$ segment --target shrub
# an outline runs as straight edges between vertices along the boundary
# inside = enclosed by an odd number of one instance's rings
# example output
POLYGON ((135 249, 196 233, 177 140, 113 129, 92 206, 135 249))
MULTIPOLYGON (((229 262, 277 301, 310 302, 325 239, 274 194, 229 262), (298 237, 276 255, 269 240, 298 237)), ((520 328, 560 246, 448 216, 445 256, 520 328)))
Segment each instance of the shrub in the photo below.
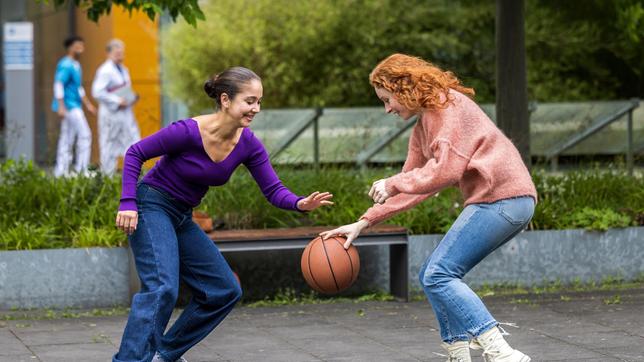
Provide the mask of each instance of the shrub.
MULTIPOLYGON (((53 179, 29 162, 8 161, 0 165, 0 204, 3 208, 0 214, 0 249, 9 250, 101 246, 118 246, 125 243, 126 236, 113 226, 120 195, 120 178, 100 176, 53 179)), ((398 173, 399 168, 377 168, 360 171, 348 168, 328 167, 318 170, 278 167, 277 171, 285 185, 297 194, 306 195, 314 191, 328 191, 334 194, 335 207, 327 207, 305 214, 282 210, 270 206, 247 171, 242 167, 233 176, 227 184, 210 190, 198 209, 206 211, 217 220, 217 224, 232 229, 288 227, 311 225, 330 226, 354 222, 372 203, 366 194, 373 181, 398 173)), ((641 225, 644 220, 644 184, 641 176, 630 177, 624 172, 594 169, 555 175, 540 171, 532 173, 539 195, 539 200, 530 229, 552 229, 581 228, 597 230, 635 225, 641 225)), ((387 222, 406 226, 413 234, 444 233, 463 209, 463 200, 458 190, 449 188, 430 198, 416 207, 394 217, 387 222)))

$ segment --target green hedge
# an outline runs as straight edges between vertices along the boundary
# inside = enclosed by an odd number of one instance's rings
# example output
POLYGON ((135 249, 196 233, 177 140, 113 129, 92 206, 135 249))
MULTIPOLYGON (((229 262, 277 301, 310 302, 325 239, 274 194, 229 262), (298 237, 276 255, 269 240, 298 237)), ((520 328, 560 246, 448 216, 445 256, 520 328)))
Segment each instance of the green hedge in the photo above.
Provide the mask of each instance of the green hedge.
POLYGON ((10 250, 121 245, 125 239, 122 233, 114 227, 120 189, 120 180, 101 176, 70 178, 53 178, 30 163, 7 161, 0 168, 0 204, 2 208, 0 212, 0 250, 6 249, 10 250))
MULTIPOLYGON (((8 161, 0 166, 0 231, 0 250, 11 250, 122 245, 126 241, 124 235, 113 226, 120 193, 120 179, 101 176, 55 179, 30 163, 8 161)), ((226 186, 211 189, 198 209, 206 211, 227 228, 266 228, 308 225, 339 225, 356 220, 371 204, 366 194, 372 181, 397 173, 398 168, 383 168, 358 171, 353 169, 325 168, 319 171, 277 167, 277 171, 284 183, 296 193, 305 194, 314 191, 331 191, 336 205, 305 214, 280 210, 269 205, 246 170, 241 167, 226 186)), ((536 171, 533 175, 540 198, 530 229, 551 229, 582 228, 598 230, 644 224, 644 183, 641 176, 630 177, 623 172, 595 169, 556 175, 536 171)), ((449 189, 389 221, 408 227, 413 234, 441 233, 447 230, 462 209, 462 199, 457 189, 449 189)))

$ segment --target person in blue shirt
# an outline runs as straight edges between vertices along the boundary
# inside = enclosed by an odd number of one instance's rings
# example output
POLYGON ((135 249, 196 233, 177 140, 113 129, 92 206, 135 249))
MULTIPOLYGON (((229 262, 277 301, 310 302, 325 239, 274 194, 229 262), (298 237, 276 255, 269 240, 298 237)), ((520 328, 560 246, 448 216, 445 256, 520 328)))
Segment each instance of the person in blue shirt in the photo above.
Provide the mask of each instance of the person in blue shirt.
POLYGON ((52 110, 58 114, 62 119, 57 151, 56 162, 53 175, 57 177, 70 175, 70 167, 73 156, 73 145, 76 140, 76 151, 74 169, 75 174, 82 174, 87 172, 91 153, 91 132, 82 109, 83 103, 91 114, 96 114, 96 109, 86 96, 82 84, 82 73, 80 64, 78 60, 84 49, 84 40, 76 35, 65 39, 64 44, 67 54, 58 62, 54 80, 54 98, 52 104, 52 110))

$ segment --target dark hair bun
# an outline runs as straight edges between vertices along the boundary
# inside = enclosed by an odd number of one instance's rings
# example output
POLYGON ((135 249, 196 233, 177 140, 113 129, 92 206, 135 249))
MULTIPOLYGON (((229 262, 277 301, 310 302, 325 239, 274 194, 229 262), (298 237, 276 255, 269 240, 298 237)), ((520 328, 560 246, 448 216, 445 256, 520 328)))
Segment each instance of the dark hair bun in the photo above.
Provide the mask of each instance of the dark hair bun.
POLYGON ((205 92, 210 98, 217 99, 216 90, 216 83, 217 75, 215 75, 207 80, 204 85, 204 90, 205 92))
POLYGON ((254 72, 246 68, 240 67, 235 67, 227 69, 223 72, 213 76, 204 83, 204 92, 211 98, 215 99, 218 106, 221 106, 220 96, 225 93, 230 99, 234 99, 239 90, 242 85, 247 83, 253 79, 262 80, 254 72))

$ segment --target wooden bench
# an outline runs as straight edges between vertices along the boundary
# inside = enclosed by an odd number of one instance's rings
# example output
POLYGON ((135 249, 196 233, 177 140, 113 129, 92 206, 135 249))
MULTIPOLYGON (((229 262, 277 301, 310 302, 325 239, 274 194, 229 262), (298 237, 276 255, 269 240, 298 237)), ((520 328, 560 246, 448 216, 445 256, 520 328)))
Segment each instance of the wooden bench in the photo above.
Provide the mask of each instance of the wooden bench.
MULTIPOLYGON (((335 227, 295 227, 297 228, 278 229, 219 230, 213 231, 207 234, 217 245, 221 252, 265 251, 272 250, 281 250, 304 249, 309 242, 316 237, 320 232, 333 229, 335 227)), ((377 225, 364 231, 353 243, 358 247, 385 245, 389 246, 390 256, 390 292, 395 298, 405 301, 409 301, 408 284, 408 236, 406 228, 390 225, 377 225)))

